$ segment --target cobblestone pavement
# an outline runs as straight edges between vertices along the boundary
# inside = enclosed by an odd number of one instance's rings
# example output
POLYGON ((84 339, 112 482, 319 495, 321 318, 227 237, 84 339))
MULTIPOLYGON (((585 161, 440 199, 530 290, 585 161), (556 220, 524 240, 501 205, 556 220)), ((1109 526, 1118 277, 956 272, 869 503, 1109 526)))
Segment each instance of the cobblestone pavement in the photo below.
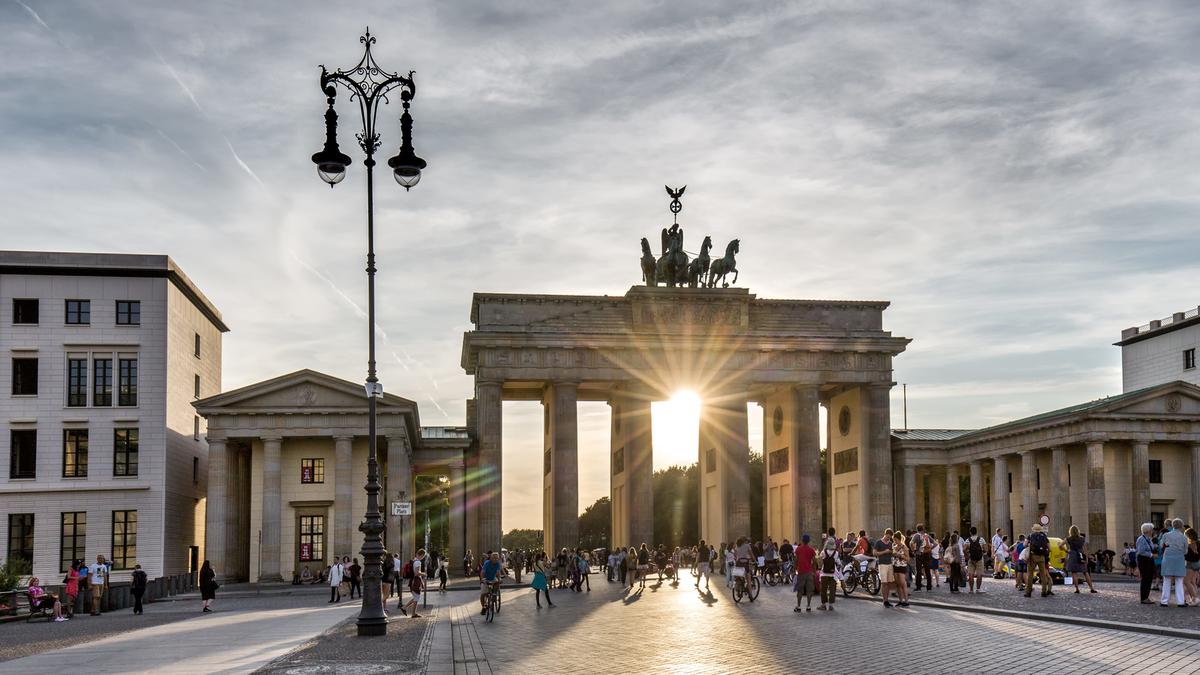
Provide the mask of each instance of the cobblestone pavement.
POLYGON ((420 673, 424 668, 424 659, 419 651, 438 609, 431 606, 428 611, 422 610, 420 618, 407 619, 393 609, 388 609, 392 617, 386 636, 366 638, 357 636, 356 616, 349 618, 298 649, 268 664, 254 672, 269 675, 280 675, 295 673, 318 675, 324 673, 366 674, 377 673, 420 673))
POLYGON ((928 608, 884 609, 879 603, 839 599, 834 612, 793 613, 794 595, 784 587, 764 588, 756 603, 734 604, 721 580, 713 584, 713 596, 699 594, 686 578, 680 587, 649 585, 641 593, 621 593, 616 584, 594 583, 592 593, 551 592, 557 607, 537 610, 530 589, 505 591, 503 610, 493 624, 481 621, 475 601, 450 598, 469 627, 454 626, 456 661, 453 672, 550 673, 579 669, 592 673, 739 673, 769 670, 771 664, 791 663, 815 672, 861 672, 868 669, 892 673, 917 672, 1112 672, 1130 670, 1161 673, 1200 672, 1200 641, 928 608), (462 644, 478 644, 471 650, 462 650, 462 644), (484 660, 473 649, 482 649, 484 660))
MULTIPOLYGON (((1040 586, 1035 586, 1033 597, 1027 599, 1016 590, 1013 580, 997 580, 985 577, 983 594, 950 593, 948 584, 944 582, 932 592, 911 592, 911 600, 929 600, 967 606, 982 606, 1015 611, 1054 614, 1122 622, 1164 626, 1195 630, 1200 630, 1200 607, 1192 606, 1182 609, 1173 605, 1165 609, 1156 604, 1140 605, 1139 587, 1137 583, 1097 581, 1097 594, 1089 593, 1085 584, 1081 588, 1081 593, 1076 594, 1072 586, 1053 586, 1054 595, 1047 598, 1040 598, 1040 586)), ((1160 599, 1160 592, 1153 591, 1150 598, 1156 602, 1160 599)))
MULTIPOLYGON (((81 614, 66 622, 56 623, 39 620, 31 623, 22 621, 0 624, 0 662, 84 643, 144 628, 188 620, 202 616, 200 598, 177 598, 146 604, 144 615, 134 615, 131 609, 114 610, 97 617, 81 614)), ((223 598, 220 593, 214 606, 217 613, 321 606, 326 593, 314 593, 237 598, 223 598)))

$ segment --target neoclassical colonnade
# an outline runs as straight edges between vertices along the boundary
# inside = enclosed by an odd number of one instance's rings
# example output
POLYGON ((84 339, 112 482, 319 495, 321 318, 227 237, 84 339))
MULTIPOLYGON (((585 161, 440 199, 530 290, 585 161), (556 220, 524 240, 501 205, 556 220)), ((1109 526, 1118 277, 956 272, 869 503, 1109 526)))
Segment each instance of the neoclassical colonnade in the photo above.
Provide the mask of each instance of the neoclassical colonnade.
POLYGON ((1042 514, 1048 515, 1050 536, 1064 537, 1071 524, 1088 534, 1093 549, 1118 549, 1124 542, 1134 540, 1139 524, 1174 517, 1200 523, 1200 388, 1181 382, 1174 382, 976 431, 916 430, 893 432, 893 448, 900 496, 895 507, 905 523, 928 522, 934 527, 960 530, 969 523, 1010 533, 1026 532, 1042 514), (965 500, 959 487, 965 477, 968 487, 965 500))
POLYGON ((543 525, 548 549, 577 545, 578 472, 595 468, 579 466, 577 407, 579 400, 606 401, 611 408, 610 467, 614 546, 653 542, 652 404, 683 388, 696 390, 703 398, 698 456, 701 471, 700 520, 703 537, 717 542, 749 533, 749 497, 747 401, 760 402, 770 423, 765 428, 768 463, 765 512, 768 529, 793 538, 802 529, 815 532, 824 521, 855 520, 870 526, 889 524, 893 515, 890 488, 891 463, 888 391, 891 386, 891 360, 908 342, 881 329, 885 303, 760 300, 743 289, 633 288, 623 297, 475 294, 471 316, 476 329, 465 334, 462 365, 476 379, 475 398, 468 403, 468 423, 478 443, 467 457, 467 537, 477 551, 500 547, 503 405, 504 400, 541 400, 545 412, 543 455, 543 525), (832 515, 822 514, 819 408, 824 403, 846 420, 830 441, 849 458, 832 482, 844 492, 832 515))

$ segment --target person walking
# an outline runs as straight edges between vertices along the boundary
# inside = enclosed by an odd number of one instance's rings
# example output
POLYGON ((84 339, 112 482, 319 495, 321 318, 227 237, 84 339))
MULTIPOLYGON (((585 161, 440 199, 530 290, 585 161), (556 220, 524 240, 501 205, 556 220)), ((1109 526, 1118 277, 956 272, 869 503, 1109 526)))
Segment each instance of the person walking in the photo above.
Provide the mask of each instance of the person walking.
POLYGON ((103 555, 98 555, 94 564, 88 566, 88 581, 91 597, 91 608, 90 615, 95 616, 100 616, 103 598, 108 585, 109 575, 108 566, 103 555))
POLYGON ((1183 530, 1184 523, 1180 518, 1175 518, 1160 539, 1162 555, 1161 573, 1162 577, 1162 593, 1160 605, 1164 607, 1169 606, 1172 585, 1174 585, 1176 604, 1180 607, 1188 607, 1184 597, 1183 578, 1187 572, 1186 559, 1186 554, 1190 544, 1183 530))
POLYGON ((910 551, 904 534, 898 531, 893 535, 893 572, 894 584, 898 599, 897 605, 903 607, 909 607, 907 581, 910 558, 910 551))
POLYGON ((546 601, 549 607, 554 607, 554 603, 550 600, 549 587, 547 573, 548 566, 545 552, 543 551, 537 554, 533 564, 533 578, 531 585, 535 592, 535 599, 540 610, 541 606, 541 594, 545 594, 546 601))
POLYGON ((836 532, 835 528, 830 528, 819 557, 820 581, 821 610, 833 611, 837 585, 841 578, 841 568, 840 555, 836 538, 836 532))
POLYGON ((1029 577, 1026 581, 1024 595, 1027 598, 1031 597, 1033 586, 1031 575, 1036 572, 1042 585, 1041 596, 1046 597, 1054 595, 1051 589, 1052 584, 1048 564, 1050 549, 1049 540, 1040 523, 1034 523, 1031 528, 1031 532, 1028 539, 1029 547, 1028 565, 1029 577))
MULTIPOLYGON (((424 589, 424 582, 425 574, 424 565, 426 558, 426 551, 422 548, 417 550, 416 557, 409 563, 406 573, 410 597, 409 602, 400 608, 402 613, 413 618, 421 618, 417 611, 417 606, 421 602, 424 589)), ((494 554, 498 560, 498 555, 494 554)))
POLYGON ((131 583, 130 590, 134 600, 133 613, 137 615, 144 614, 143 603, 143 599, 148 583, 148 577, 140 564, 136 564, 131 575, 131 583))
POLYGON ((984 537, 978 533, 976 527, 972 526, 969 531, 970 535, 967 540, 967 585, 969 593, 982 593, 982 583, 985 567, 984 560, 989 550, 989 546, 984 537))
POLYGON ((956 594, 960 592, 959 588, 962 582, 962 571, 961 550, 957 533, 952 533, 943 541, 941 559, 947 566, 947 578, 951 593, 956 594))
POLYGON ((205 560, 200 571, 199 576, 200 588, 202 600, 202 613, 213 612, 211 606, 215 599, 216 590, 220 587, 215 580, 215 573, 209 560, 205 560))
POLYGON ((888 608, 893 606, 889 599, 895 581, 893 563, 893 532, 891 528, 886 528, 883 537, 874 544, 873 549, 877 562, 877 569, 881 584, 881 592, 883 599, 883 607, 888 608))
POLYGON ((331 591, 329 603, 336 603, 341 601, 340 587, 344 576, 344 569, 342 563, 335 559, 329 569, 328 579, 331 591))
POLYGON ((80 570, 83 566, 83 562, 80 558, 72 562, 64 579, 65 583, 65 593, 67 600, 66 610, 68 618, 73 618, 74 609, 79 592, 79 586, 81 578, 80 570))
POLYGON ((1080 585, 1081 577, 1086 581, 1091 593, 1097 593, 1088 569, 1085 537, 1081 535, 1077 526, 1073 525, 1069 529, 1069 534, 1066 541, 1068 548, 1068 553, 1066 562, 1067 572, 1071 574, 1076 594, 1080 593, 1080 585))
POLYGON ((1198 603, 1198 591, 1200 591, 1200 541, 1198 541, 1197 531, 1190 527, 1185 529, 1185 535, 1188 540, 1188 548, 1185 554, 1185 559, 1187 570, 1184 580, 1185 600, 1189 605, 1198 603))
POLYGON ((362 576, 362 568, 357 559, 353 558, 350 565, 347 569, 349 582, 349 598, 354 599, 356 590, 360 599, 362 598, 361 580, 362 576))
POLYGON ((1151 523, 1142 523, 1141 528, 1141 534, 1135 542, 1136 561, 1140 583, 1140 604, 1151 604, 1150 594, 1156 574, 1156 568, 1155 559, 1158 553, 1158 545, 1153 536, 1155 526, 1151 523))
POLYGON ((925 589, 932 591, 933 587, 932 577, 933 561, 932 554, 934 546, 933 537, 926 533, 924 524, 918 524, 913 537, 913 547, 916 552, 915 561, 915 590, 921 590, 923 580, 925 589))
POLYGON ((816 589, 816 582, 814 574, 816 570, 817 556, 816 552, 810 545, 810 535, 806 533, 802 535, 800 548, 795 549, 796 565, 796 575, 794 585, 796 596, 796 606, 793 612, 812 611, 811 601, 816 589), (802 609, 802 600, 806 601, 807 606, 802 609))
POLYGON ((1027 564, 1028 556, 1027 550, 1028 546, 1025 534, 1020 534, 1012 552, 1012 564, 1014 571, 1015 588, 1019 592, 1023 592, 1026 579, 1027 564))
POLYGON ((709 576, 711 555, 709 546, 704 539, 701 539, 696 550, 695 564, 696 566, 696 580, 695 587, 699 590, 700 582, 703 579, 705 586, 705 591, 709 591, 709 576))

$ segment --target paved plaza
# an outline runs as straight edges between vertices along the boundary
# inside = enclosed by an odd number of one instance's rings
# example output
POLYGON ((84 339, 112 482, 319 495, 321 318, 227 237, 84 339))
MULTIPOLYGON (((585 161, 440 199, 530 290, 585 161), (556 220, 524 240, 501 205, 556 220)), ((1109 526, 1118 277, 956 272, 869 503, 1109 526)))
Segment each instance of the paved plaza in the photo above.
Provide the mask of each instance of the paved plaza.
MULTIPOLYGON (((556 607, 537 609, 530 588, 505 589, 502 610, 493 624, 482 620, 472 588, 433 594, 422 619, 396 619, 383 639, 356 638, 353 624, 358 602, 331 606, 313 589, 297 593, 233 594, 219 602, 221 612, 202 616, 191 598, 151 604, 143 618, 122 610, 97 619, 82 617, 65 624, 5 624, 0 629, 5 638, 0 670, 7 673, 36 673, 65 670, 94 672, 429 673, 556 673, 583 668, 590 673, 710 673, 763 672, 785 663, 802 664, 808 672, 854 672, 883 668, 890 672, 1200 672, 1200 640, 920 606, 885 610, 877 601, 838 598, 835 612, 792 613, 794 595, 785 587, 765 587, 755 603, 734 604, 720 579, 714 583, 712 596, 697 592, 687 574, 680 585, 649 583, 643 591, 627 592, 595 575, 591 592, 552 591, 556 607), (19 659, 21 646, 37 653, 19 659)), ((1099 603, 1119 611, 1135 587, 1113 583, 1094 596, 1059 595, 1062 610, 1094 615, 1096 610, 1076 603, 1099 603)), ((1009 605, 1007 584, 989 581, 990 593, 964 602, 981 606, 1009 605)), ((1196 626, 1196 610, 1169 609, 1147 617, 1181 618, 1162 625, 1196 626)), ((944 603, 948 594, 938 591, 927 598, 944 603)))

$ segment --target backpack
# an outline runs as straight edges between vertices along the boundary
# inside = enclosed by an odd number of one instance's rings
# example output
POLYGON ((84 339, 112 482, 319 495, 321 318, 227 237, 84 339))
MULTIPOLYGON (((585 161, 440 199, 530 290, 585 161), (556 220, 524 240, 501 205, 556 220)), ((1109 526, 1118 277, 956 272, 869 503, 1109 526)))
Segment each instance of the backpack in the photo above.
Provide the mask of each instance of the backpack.
POLYGON ((933 549, 932 538, 927 534, 919 533, 913 537, 918 540, 916 545, 920 554, 923 555, 930 555, 933 549))
POLYGON ((1029 540, 1029 547, 1032 555, 1045 556, 1049 556, 1049 542, 1047 536, 1041 532, 1035 532, 1030 535, 1029 540))
POLYGON ((414 571, 413 566, 411 561, 405 563, 402 569, 402 577, 407 580, 410 580, 414 578, 414 571))
POLYGON ((979 537, 975 536, 969 540, 968 551, 969 559, 974 562, 982 561, 983 557, 983 552, 979 537))

